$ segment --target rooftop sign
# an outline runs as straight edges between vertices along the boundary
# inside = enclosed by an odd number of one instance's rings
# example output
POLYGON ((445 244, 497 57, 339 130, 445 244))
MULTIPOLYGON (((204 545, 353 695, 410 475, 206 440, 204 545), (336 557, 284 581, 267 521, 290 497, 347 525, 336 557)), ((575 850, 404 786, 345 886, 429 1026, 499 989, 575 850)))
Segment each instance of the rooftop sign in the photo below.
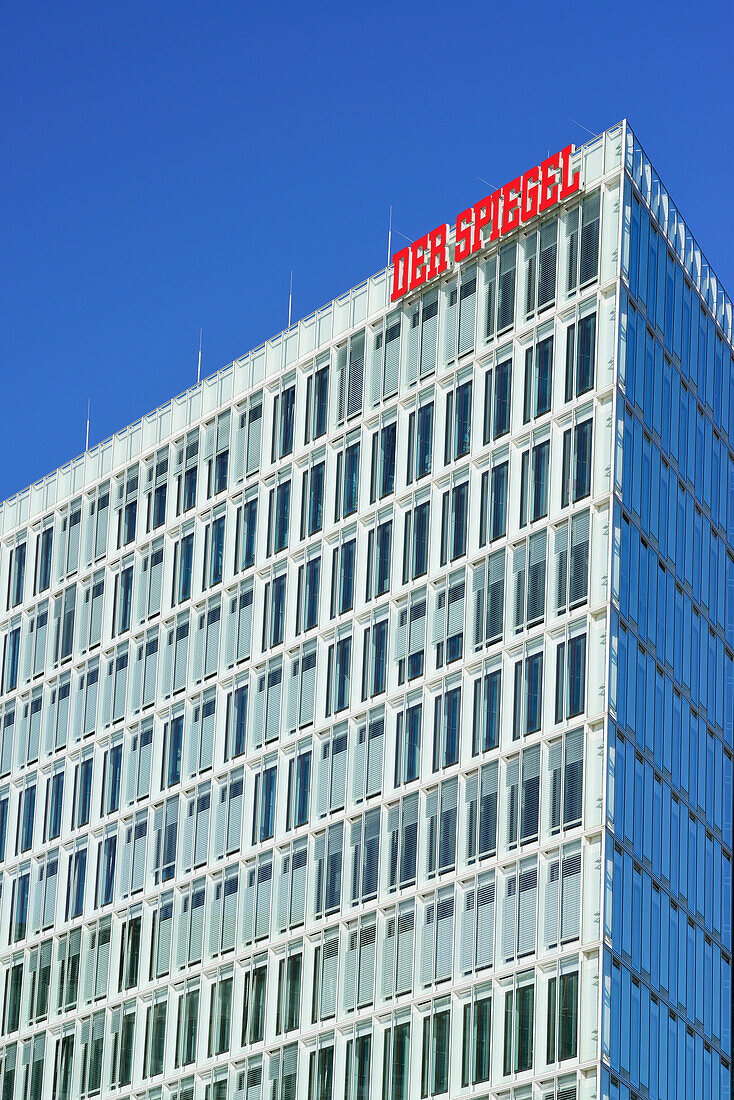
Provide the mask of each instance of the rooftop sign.
POLYGON ((459 263, 478 251, 486 244, 502 237, 547 211, 580 190, 580 170, 570 176, 570 162, 574 147, 570 145, 460 213, 456 219, 454 243, 449 245, 449 224, 443 224, 395 254, 393 258, 393 287, 391 300, 396 301, 409 292, 437 277, 449 267, 449 247, 453 249, 452 263, 459 263))

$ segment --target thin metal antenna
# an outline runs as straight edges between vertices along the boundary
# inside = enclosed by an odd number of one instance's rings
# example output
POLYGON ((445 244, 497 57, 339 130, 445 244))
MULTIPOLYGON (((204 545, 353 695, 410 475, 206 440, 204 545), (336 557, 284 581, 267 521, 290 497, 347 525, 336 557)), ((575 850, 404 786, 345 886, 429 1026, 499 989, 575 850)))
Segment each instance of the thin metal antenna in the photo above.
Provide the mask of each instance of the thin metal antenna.
POLYGON ((392 204, 389 207, 389 226, 388 235, 387 258, 387 264, 389 267, 391 260, 391 251, 392 229, 392 204))
POLYGON ((89 443, 90 421, 90 399, 88 396, 88 403, 86 423, 86 432, 85 451, 89 450, 89 443))
POLYGON ((203 331, 200 327, 200 337, 198 353, 197 380, 197 386, 200 382, 201 374, 202 348, 202 333, 203 331))
POLYGON ((288 328, 290 329, 291 325, 292 307, 292 298, 293 276, 293 272, 291 268, 290 277, 289 304, 288 313, 288 328))
POLYGON ((489 187, 492 191, 497 190, 492 183, 491 183, 482 177, 478 176, 477 175, 477 179, 478 179, 489 187))
POLYGON ((571 122, 583 129, 592 136, 597 136, 594 132, 587 127, 577 121, 570 116, 567 116, 571 122))

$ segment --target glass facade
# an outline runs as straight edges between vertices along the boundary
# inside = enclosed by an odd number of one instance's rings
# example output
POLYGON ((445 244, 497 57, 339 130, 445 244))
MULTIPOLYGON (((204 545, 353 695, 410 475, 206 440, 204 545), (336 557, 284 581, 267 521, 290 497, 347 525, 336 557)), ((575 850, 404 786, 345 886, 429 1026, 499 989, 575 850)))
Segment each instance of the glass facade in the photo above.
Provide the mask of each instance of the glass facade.
POLYGON ((402 1100, 461 1095, 497 1100, 573 1100, 729 1096, 731 1001, 732 724, 734 720, 734 500, 732 310, 625 123, 573 153, 583 186, 573 198, 396 305, 390 303, 391 271, 380 274, 1 506, 0 517, 0 1086, 3 1100, 62 1100, 113 1095, 123 1100, 402 1100))

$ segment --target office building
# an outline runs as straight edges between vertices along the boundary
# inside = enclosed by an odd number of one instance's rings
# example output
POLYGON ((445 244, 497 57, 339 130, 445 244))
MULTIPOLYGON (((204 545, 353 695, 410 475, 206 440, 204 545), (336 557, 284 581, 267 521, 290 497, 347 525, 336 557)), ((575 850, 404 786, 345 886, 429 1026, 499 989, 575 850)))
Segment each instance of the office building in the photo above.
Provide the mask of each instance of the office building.
POLYGON ((413 1100, 439 1096, 524 1100, 729 1098, 731 1057, 732 741, 734 714, 734 387, 731 304, 626 122, 575 150, 569 146, 399 253, 389 268, 5 503, 0 512, 0 1093, 3 1100, 413 1100))

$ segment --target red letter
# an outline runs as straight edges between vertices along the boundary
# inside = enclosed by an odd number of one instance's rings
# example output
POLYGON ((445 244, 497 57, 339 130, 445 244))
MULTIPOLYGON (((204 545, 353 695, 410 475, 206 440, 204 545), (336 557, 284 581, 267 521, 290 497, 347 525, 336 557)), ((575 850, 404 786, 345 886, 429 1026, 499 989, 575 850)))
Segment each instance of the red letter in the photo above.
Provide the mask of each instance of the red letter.
POLYGON ((396 301, 405 294, 408 288, 410 260, 410 247, 406 247, 393 255, 393 287, 391 297, 391 301, 396 301))
POLYGON ((409 288, 411 291, 426 281, 426 264, 425 255, 428 245, 428 237, 425 235, 413 243, 411 247, 411 259, 412 273, 409 288))
POLYGON ((521 189, 521 177, 519 177, 507 184, 502 189, 503 205, 503 214, 501 231, 502 235, 511 231, 519 225, 520 215, 518 206, 521 189))
POLYGON ((448 265, 446 253, 446 246, 448 234, 448 225, 444 224, 435 229, 429 234, 430 254, 430 261, 427 273, 427 279, 429 280, 440 274, 447 269, 448 265))
POLYGON ((467 257, 471 251, 472 220, 473 208, 469 208, 458 216, 456 224, 455 251, 454 259, 457 263, 467 257))
POLYGON ((492 232, 489 239, 494 240, 499 234, 499 205, 500 191, 496 191, 491 196, 487 196, 474 206, 474 229, 472 253, 482 248, 483 242, 481 230, 487 224, 492 223, 492 232))
POLYGON ((540 177, 540 172, 538 167, 534 167, 523 175, 522 191, 521 218, 523 223, 529 220, 537 214, 538 206, 538 185, 540 177))
POLYGON ((542 181, 541 184, 539 210, 541 213, 552 206, 557 202, 558 194, 558 186, 556 173, 560 166, 560 153, 556 153, 541 164, 542 181), (551 175, 551 170, 554 170, 553 175, 551 175))
POLYGON ((578 169, 570 181, 569 180, 570 161, 573 149, 573 145, 569 145, 561 151, 562 165, 563 169, 562 174, 562 183, 560 193, 560 200, 562 201, 580 189, 580 172, 578 169))

